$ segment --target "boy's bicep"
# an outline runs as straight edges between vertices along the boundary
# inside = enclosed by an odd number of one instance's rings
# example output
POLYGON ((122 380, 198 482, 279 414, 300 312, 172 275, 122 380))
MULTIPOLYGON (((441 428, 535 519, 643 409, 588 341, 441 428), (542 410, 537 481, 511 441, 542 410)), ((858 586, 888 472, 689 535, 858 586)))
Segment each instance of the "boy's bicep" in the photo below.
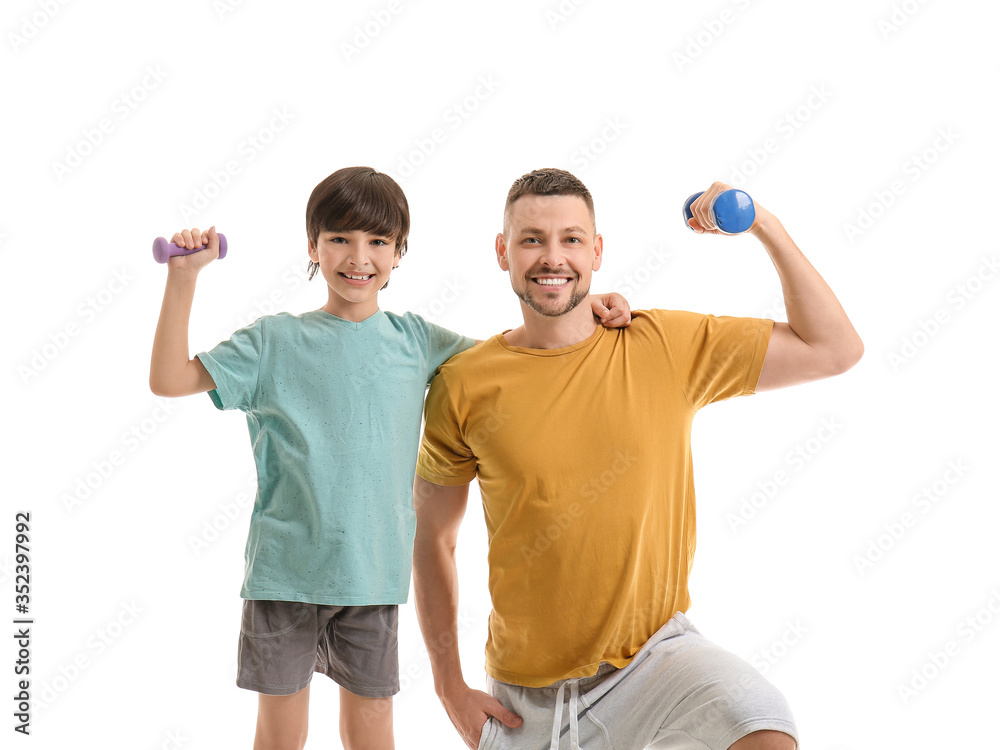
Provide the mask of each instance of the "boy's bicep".
POLYGON ((184 378, 187 389, 187 395, 206 392, 216 389, 216 385, 214 380, 200 359, 196 357, 189 362, 184 371, 184 378))

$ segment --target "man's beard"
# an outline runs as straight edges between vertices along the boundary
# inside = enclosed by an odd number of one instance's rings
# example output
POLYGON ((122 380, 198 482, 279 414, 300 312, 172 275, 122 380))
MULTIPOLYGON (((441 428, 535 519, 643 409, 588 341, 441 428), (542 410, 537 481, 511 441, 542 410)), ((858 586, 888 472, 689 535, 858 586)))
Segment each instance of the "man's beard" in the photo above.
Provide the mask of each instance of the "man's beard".
MULTIPOLYGON (((557 317, 566 314, 574 309, 589 296, 589 288, 584 290, 577 288, 563 306, 559 308, 553 308, 550 303, 538 300, 531 294, 535 291, 532 287, 533 281, 529 280, 524 290, 514 289, 519 299, 532 310, 546 317, 557 317)), ((576 283, 575 279, 567 283, 576 283)))

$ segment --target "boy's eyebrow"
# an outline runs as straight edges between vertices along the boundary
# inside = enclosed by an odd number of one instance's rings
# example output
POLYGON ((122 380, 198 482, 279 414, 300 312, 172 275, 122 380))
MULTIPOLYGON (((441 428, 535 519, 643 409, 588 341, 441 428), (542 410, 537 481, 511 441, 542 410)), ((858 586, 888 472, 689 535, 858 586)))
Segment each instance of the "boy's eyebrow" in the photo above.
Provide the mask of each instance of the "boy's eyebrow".
MULTIPOLYGON (((319 234, 326 235, 348 234, 355 231, 366 231, 364 230, 333 229, 329 230, 324 230, 319 234)), ((384 234, 376 232, 367 232, 374 237, 385 239, 394 237, 391 233, 386 233, 384 234)))

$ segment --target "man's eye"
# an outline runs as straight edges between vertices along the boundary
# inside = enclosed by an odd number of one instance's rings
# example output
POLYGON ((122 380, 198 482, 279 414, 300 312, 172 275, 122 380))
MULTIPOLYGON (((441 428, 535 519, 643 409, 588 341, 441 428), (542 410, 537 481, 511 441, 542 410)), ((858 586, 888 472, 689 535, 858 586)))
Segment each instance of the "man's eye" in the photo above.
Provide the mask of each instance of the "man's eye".
POLYGON ((580 243, 580 239, 576 237, 569 237, 564 241, 569 242, 576 243, 580 243))
POLYGON ((528 237, 524 239, 525 244, 526 243, 535 243, 539 241, 538 238, 534 237, 528 237))

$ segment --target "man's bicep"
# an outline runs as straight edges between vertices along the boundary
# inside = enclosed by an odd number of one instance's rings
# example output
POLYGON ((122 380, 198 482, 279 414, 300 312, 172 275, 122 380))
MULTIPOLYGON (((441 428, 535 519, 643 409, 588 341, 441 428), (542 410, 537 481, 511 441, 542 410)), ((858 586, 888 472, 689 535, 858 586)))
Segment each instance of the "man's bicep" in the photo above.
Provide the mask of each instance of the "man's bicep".
POLYGON ((417 537, 426 536, 431 539, 446 540, 453 545, 457 539, 458 531, 466 509, 468 496, 469 482, 449 486, 434 484, 417 475, 414 486, 414 500, 417 522, 417 537))
POLYGON ((755 391, 759 392, 787 387, 831 376, 834 372, 831 365, 821 353, 811 347, 797 335, 787 322, 775 322, 771 334, 767 350, 755 391))

